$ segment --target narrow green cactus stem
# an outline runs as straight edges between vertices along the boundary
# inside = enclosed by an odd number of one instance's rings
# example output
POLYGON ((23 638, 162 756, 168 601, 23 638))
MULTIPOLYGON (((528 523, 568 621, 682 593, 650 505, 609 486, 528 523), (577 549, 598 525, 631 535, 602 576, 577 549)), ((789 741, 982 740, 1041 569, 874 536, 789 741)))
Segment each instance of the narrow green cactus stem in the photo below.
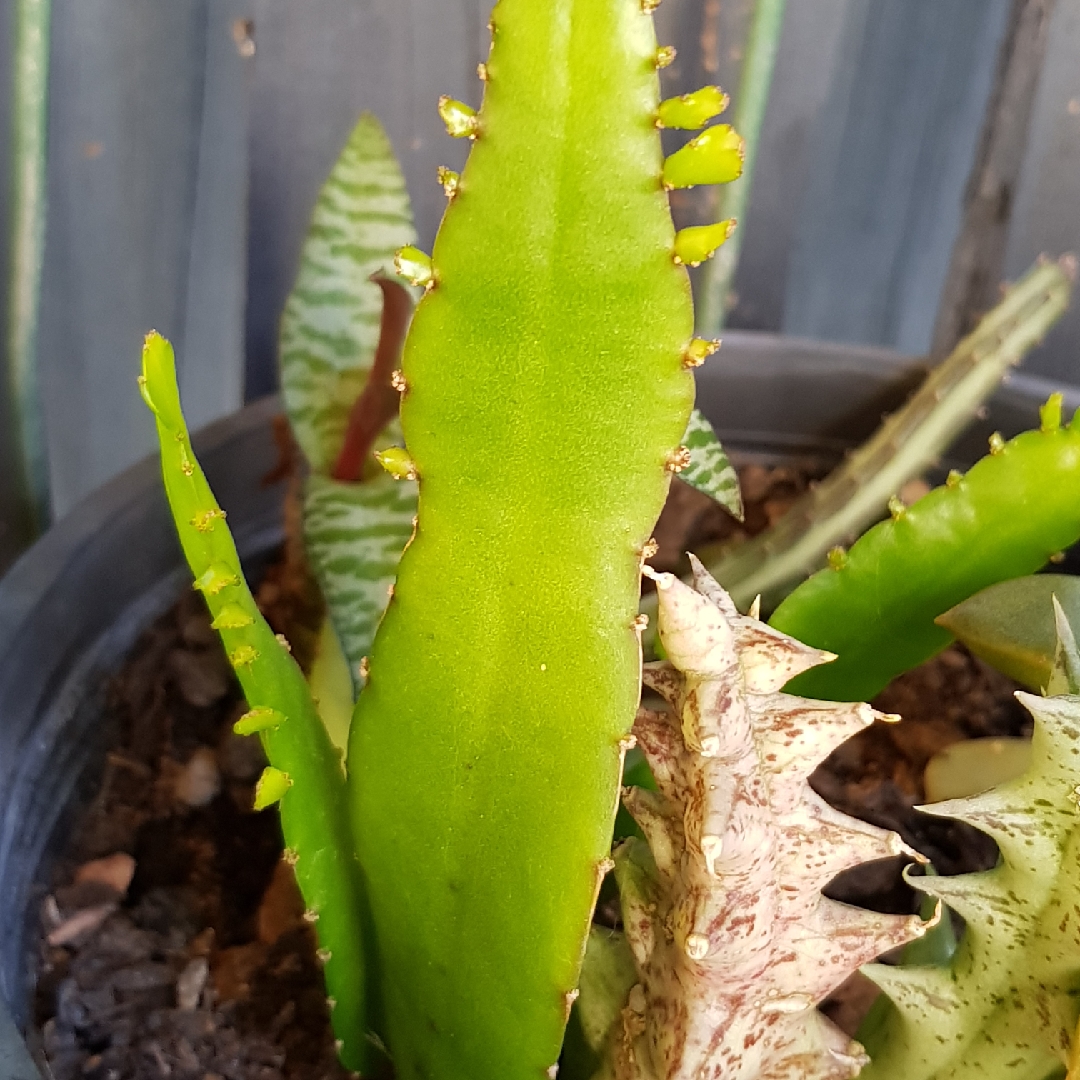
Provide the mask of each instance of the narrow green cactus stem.
POLYGON ((150 334, 144 347, 141 389, 156 419, 165 486, 183 550, 251 708, 239 724, 239 731, 258 732, 271 765, 258 783, 256 809, 279 802, 285 843, 319 943, 329 998, 335 1002, 331 1017, 343 1061, 348 1068, 366 1072, 376 1055, 366 1036, 372 1027, 371 1004, 365 983, 365 906, 348 823, 343 766, 318 716, 302 672, 261 615, 246 584, 230 532, 192 450, 179 399, 172 348, 161 336, 150 334))
POLYGON ((824 1019, 814 1006, 859 966, 889 949, 921 936, 929 925, 918 918, 874 913, 827 900, 819 891, 836 873, 864 861, 910 852, 896 835, 843 815, 826 804, 809 786, 808 775, 841 741, 883 716, 864 704, 847 705, 801 700, 779 692, 792 675, 832 658, 738 613, 730 599, 696 561, 693 589, 669 574, 655 575, 659 598, 659 632, 670 661, 646 666, 644 683, 665 698, 669 711, 640 710, 633 730, 658 782, 658 792, 627 788, 623 798, 648 840, 628 840, 615 854, 625 929, 641 981, 630 993, 612 1037, 609 1075, 621 1080, 759 1080, 764 1077, 836 1080, 854 1076, 865 1059, 862 1049, 824 1019))
MULTIPOLYGON (((742 178, 720 192, 718 217, 743 221, 749 201, 761 131, 769 98, 776 58, 779 48, 787 0, 756 0, 751 26, 746 46, 735 108, 734 125, 745 141, 742 178)), ((745 231, 740 229, 703 271, 699 294, 698 325, 704 336, 714 336, 722 330, 726 319, 728 301, 745 231)))
POLYGON ((15 35, 11 73, 12 172, 11 177, 11 242, 8 285, 7 368, 19 466, 16 478, 32 535, 42 530, 49 520, 49 484, 43 406, 40 394, 37 351, 41 277, 45 246, 47 117, 51 0, 18 0, 15 11, 15 35))
POLYGON ((691 407, 693 388, 685 357, 693 331, 688 276, 675 262, 675 236, 661 179, 663 160, 655 122, 661 52, 642 0, 503 0, 496 6, 482 107, 467 124, 449 102, 442 112, 476 139, 428 261, 407 251, 401 268, 426 282, 403 353, 402 424, 409 458, 389 464, 419 476, 419 519, 371 654, 368 679, 354 714, 348 758, 354 825, 378 934, 390 1048, 400 1080, 538 1080, 555 1067, 597 885, 606 869, 623 750, 639 694, 638 573, 644 546, 664 499, 691 407))
POLYGON ((1035 266, 930 375, 908 403, 886 420, 876 434, 826 479, 794 505, 772 528, 726 554, 706 549, 699 553, 711 572, 728 590, 741 608, 762 593, 767 607, 795 582, 821 565, 829 549, 858 532, 879 517, 888 500, 910 477, 917 476, 941 455, 1000 381, 1003 373, 1037 344, 1067 309, 1074 267, 1069 260, 1035 266))
POLYGON ((1077 764, 1080 697, 1037 698, 1021 692, 1017 696, 1034 718, 1031 764, 1024 775, 983 794, 922 808, 932 815, 965 821, 989 834, 1000 846, 1001 861, 990 871, 953 877, 918 878, 918 887, 956 910, 965 920, 964 936, 949 967, 924 968, 873 966, 863 969, 889 996, 895 1005, 861 1080, 980 1080, 986 1078, 1037 1080, 1063 1075, 1080 1005, 1076 993, 1080 978, 1080 819, 1077 802, 1080 768, 1077 764))
POLYGON ((929 658, 953 640, 951 633, 933 621, 950 608, 994 583, 1034 572, 1080 537, 1080 413, 1068 427, 1026 432, 1005 443, 1000 436, 990 439, 990 452, 964 476, 956 475, 893 518, 876 524, 853 545, 845 558, 812 576, 787 597, 769 620, 775 628, 839 655, 837 662, 799 676, 790 691, 842 701, 872 698, 894 677, 929 658))

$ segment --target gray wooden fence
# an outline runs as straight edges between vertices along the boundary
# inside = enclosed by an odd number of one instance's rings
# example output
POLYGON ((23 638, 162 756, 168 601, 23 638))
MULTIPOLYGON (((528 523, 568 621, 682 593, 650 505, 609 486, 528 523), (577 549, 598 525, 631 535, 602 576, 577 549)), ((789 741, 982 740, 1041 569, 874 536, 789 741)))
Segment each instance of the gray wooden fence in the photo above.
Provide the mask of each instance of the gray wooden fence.
MULTIPOLYGON (((141 335, 152 326, 174 337, 180 354, 182 387, 194 424, 208 421, 275 387, 275 330, 317 187, 360 110, 373 109, 385 122, 406 168, 423 240, 430 243, 443 203, 433 176, 437 163, 459 164, 466 149, 446 137, 433 107, 440 92, 477 101, 476 64, 486 52, 488 0, 54 0, 50 118, 49 207, 40 348, 55 514, 65 513, 81 496, 151 449, 151 423, 133 387, 141 335)), ((1007 0, 789 0, 772 101, 766 120, 730 325, 921 351, 927 348, 1006 15, 1007 0)), ((1039 253, 1080 247, 1080 0, 1058 0, 1008 243, 1008 272, 1016 274, 1039 253)), ((679 59, 664 77, 673 93, 713 80, 734 88, 750 0, 666 0, 658 14, 661 33, 679 47, 679 59)), ((1080 384, 1080 307, 1051 336, 1028 367, 1080 384)), ((12 555, 11 528, 5 548, 5 485, 0 477, 0 566, 12 555)), ((693 195, 679 200, 677 215, 698 218, 708 209, 693 195)), ((0 469, 6 463, 4 402, 0 399, 0 469)), ((11 28, 0 22, 0 57, 6 57, 11 28)), ((0 109, 6 114, 8 76, 0 71, 0 109)))

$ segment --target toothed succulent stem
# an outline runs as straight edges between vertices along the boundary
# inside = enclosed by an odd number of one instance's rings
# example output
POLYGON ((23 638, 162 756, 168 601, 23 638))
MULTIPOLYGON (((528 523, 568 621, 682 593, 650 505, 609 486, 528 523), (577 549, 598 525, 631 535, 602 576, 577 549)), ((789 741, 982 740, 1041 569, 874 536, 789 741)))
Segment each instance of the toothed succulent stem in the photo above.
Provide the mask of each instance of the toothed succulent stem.
POLYGON ((237 552, 222 513, 193 452, 179 401, 172 347, 159 335, 151 333, 145 341, 140 389, 156 420, 165 488, 185 555, 251 708, 236 724, 238 734, 258 734, 271 763, 256 785, 255 810, 279 804, 284 838, 306 906, 320 916, 316 933, 326 959, 324 970, 328 990, 338 1003, 331 1018, 336 1035, 343 1041, 342 1060, 350 1069, 365 1070, 376 1055, 365 1036, 371 1025, 365 982, 365 909, 346 812, 345 783, 341 763, 318 716, 300 669, 261 615, 244 580, 237 552))
POLYGON ((626 841, 615 855, 625 928, 640 982, 631 991, 611 1043, 612 1073, 619 1080, 756 1080, 786 1077, 813 1080, 854 1077, 866 1059, 860 1048, 818 1013, 814 1006, 861 964, 926 932, 921 918, 871 913, 826 899, 820 891, 836 873, 864 861, 910 852, 899 837, 835 811, 812 791, 806 779, 817 764, 845 739, 881 716, 867 705, 805 701, 779 692, 791 676, 832 658, 737 612, 730 598, 696 561, 693 588, 669 574, 656 575, 660 635, 669 660, 645 667, 644 682, 666 701, 666 711, 640 710, 633 730, 656 778, 657 792, 628 788, 623 798, 647 839, 626 841))
POLYGON ((911 505, 893 504, 891 517, 865 532, 842 559, 835 559, 792 592, 771 616, 770 623, 778 629, 838 654, 838 661, 800 676, 790 690, 836 700, 870 699, 898 675, 929 658, 952 642, 952 634, 934 621, 947 610, 990 585, 1036 571, 1080 538, 1080 413, 1066 426, 1049 429, 1049 422, 1061 415, 1053 407, 1044 411, 1044 426, 1007 441, 991 436, 989 453, 960 478, 952 478, 911 505))
POLYGON ((1080 1005, 1080 832, 1078 742, 1080 731, 1080 697, 1066 696, 1045 699, 1019 692, 1017 696, 1034 718, 1031 765, 1023 776, 985 793, 922 808, 937 816, 964 821, 989 834, 998 844, 1002 858, 993 870, 959 876, 919 878, 919 888, 956 910, 965 920, 965 932, 949 967, 919 968, 872 966, 863 970, 891 997, 894 1007, 862 1080, 977 1080, 981 1079, 1039 1080, 1064 1074, 1080 1005))

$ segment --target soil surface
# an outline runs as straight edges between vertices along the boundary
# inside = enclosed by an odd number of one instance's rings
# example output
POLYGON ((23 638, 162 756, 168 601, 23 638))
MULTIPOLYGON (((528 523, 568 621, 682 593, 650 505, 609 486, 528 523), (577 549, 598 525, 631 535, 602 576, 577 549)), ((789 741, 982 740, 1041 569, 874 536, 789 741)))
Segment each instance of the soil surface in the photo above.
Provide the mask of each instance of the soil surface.
MULTIPOLYGON (((198 595, 190 592, 145 633, 110 690, 108 709, 121 734, 106 761, 101 787, 61 858, 43 908, 35 1011, 44 1051, 56 1080, 273 1080, 346 1080, 336 1058, 314 941, 290 869, 280 858, 282 843, 276 814, 251 812, 254 783, 265 763, 257 739, 232 735, 231 724, 245 707, 198 595)), ((897 681, 874 703, 905 718, 901 725, 876 724, 839 748, 812 777, 813 785, 834 806, 899 833, 943 874, 989 868, 997 858, 993 842, 970 827, 920 815, 923 769, 935 752, 962 738, 1027 733, 1029 720, 1011 696, 1014 685, 956 646, 897 681)), ((741 467, 748 522, 741 527, 709 500, 677 482, 657 530, 660 566, 678 568, 683 551, 708 541, 757 531, 776 519, 810 483, 806 467, 741 467)), ((917 895, 900 879, 901 859, 849 870, 829 887, 833 897, 885 911, 916 911, 917 895)), ((823 1006, 835 1020, 852 1033, 875 991, 857 976, 823 1006)), ((294 590, 289 552, 269 578, 263 597, 274 609, 294 590)))
POLYGON ((132 1078, 260 1080, 344 1080, 348 1075, 337 1063, 314 941, 289 867, 280 860, 282 841, 276 813, 252 813, 254 784, 266 762, 257 739, 235 736, 230 728, 245 706, 199 596, 191 592, 145 633, 111 688, 108 707, 120 729, 120 741, 108 754, 101 786, 54 875, 55 886, 43 905, 41 946, 35 1004, 42 1045, 56 1080, 126 1080, 132 1078))

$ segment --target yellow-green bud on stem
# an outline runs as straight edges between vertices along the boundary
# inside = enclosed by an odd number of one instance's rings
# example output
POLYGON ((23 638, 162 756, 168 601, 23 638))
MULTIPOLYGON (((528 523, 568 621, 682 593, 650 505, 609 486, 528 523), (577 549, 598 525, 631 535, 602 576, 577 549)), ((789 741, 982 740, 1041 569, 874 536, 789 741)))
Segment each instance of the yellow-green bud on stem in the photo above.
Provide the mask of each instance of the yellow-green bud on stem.
POLYGON ((287 774, 268 765, 263 771, 256 785, 253 809, 257 811, 263 810, 280 801, 292 785, 292 781, 287 774))
POLYGON ((707 259, 712 257, 734 231, 736 224, 734 220, 725 220, 712 225, 692 226, 679 230, 675 236, 674 257, 677 264, 696 266, 707 259))
POLYGON ((709 128, 664 160, 662 176, 664 186, 670 188, 684 188, 697 185, 726 183, 735 180, 741 175, 745 150, 744 140, 728 125, 719 125, 709 128))
POLYGON ((701 127, 710 120, 725 111, 729 103, 729 96, 716 86, 705 86, 697 91, 661 101, 657 115, 659 125, 665 128, 694 130, 701 127))

